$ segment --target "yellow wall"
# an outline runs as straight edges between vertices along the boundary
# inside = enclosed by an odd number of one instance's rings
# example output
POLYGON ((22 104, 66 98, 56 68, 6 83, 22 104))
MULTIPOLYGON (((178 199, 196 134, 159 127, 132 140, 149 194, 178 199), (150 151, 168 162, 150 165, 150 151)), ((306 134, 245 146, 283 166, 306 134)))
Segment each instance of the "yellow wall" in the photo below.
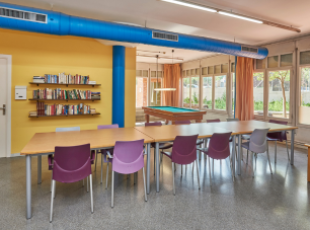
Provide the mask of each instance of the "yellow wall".
MULTIPOLYGON (((0 54, 12 55, 12 89, 11 144, 12 153, 19 153, 35 133, 40 132, 54 132, 56 127, 61 127, 80 126, 82 130, 91 129, 96 129, 98 124, 111 124, 112 114, 112 46, 106 46, 93 39, 66 36, 64 37, 0 29, 0 54), (34 118, 28 118, 29 111, 36 111, 36 102, 32 101, 17 101, 14 99, 15 87, 17 85, 27 86, 27 99, 32 98, 32 91, 35 89, 48 87, 53 89, 58 87, 46 86, 42 85, 38 86, 29 84, 32 80, 32 76, 41 76, 45 74, 57 74, 61 72, 84 75, 89 75, 91 79, 102 85, 98 87, 78 86, 71 86, 67 87, 61 86, 58 88, 67 88, 88 89, 101 92, 101 101, 86 102, 102 114, 97 116, 34 118)), ((125 93, 126 97, 125 104, 125 127, 133 127, 135 122, 135 82, 136 60, 136 50, 133 48, 126 48, 126 78, 125 93)), ((67 103, 65 100, 59 103, 67 103)))

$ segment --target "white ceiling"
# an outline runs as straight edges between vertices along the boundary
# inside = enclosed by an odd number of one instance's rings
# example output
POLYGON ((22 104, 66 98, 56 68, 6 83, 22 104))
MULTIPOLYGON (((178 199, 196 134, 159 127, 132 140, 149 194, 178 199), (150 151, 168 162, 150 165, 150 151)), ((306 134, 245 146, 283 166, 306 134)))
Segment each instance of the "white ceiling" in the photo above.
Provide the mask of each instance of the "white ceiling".
MULTIPOLYGON (((142 26, 175 32, 203 36, 218 39, 253 45, 258 45, 280 40, 294 37, 310 33, 309 12, 310 4, 310 0, 233 0, 191 0, 198 3, 204 4, 263 19, 294 26, 300 29, 301 33, 297 33, 262 24, 258 24, 217 14, 189 8, 155 0, 65 0, 1 0, 5 2, 46 9, 50 9, 53 4, 53 10, 73 15, 103 20, 124 22, 137 24, 142 26)), ((175 49, 174 57, 179 57, 187 61, 215 54, 211 53, 175 49)), ((138 45, 137 50, 154 50, 162 52, 166 52, 167 56, 171 56, 171 49, 163 47, 158 47, 142 45, 138 45)), ((138 58, 137 61, 146 62, 151 62, 152 59, 138 58)), ((160 60, 165 63, 170 62, 166 60, 160 60)))

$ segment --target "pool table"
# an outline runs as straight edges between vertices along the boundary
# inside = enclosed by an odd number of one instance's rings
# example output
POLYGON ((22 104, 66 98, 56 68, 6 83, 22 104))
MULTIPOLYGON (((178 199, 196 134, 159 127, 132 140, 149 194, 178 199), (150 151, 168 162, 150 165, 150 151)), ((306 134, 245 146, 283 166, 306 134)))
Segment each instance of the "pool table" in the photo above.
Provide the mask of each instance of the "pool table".
POLYGON ((171 121, 173 125, 175 121, 180 120, 194 120, 197 122, 201 122, 202 118, 203 120, 203 115, 207 113, 204 111, 192 109, 178 107, 166 106, 146 106, 141 108, 144 110, 146 120, 147 124, 149 121, 149 117, 150 115, 154 116, 159 117, 166 120, 166 124, 170 121, 171 121))

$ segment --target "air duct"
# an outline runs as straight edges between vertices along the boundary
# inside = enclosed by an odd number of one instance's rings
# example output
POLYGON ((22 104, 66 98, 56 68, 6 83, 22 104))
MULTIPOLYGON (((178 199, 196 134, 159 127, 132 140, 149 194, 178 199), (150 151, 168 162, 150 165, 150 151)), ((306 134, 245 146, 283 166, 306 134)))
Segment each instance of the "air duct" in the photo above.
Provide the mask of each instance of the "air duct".
POLYGON ((186 49, 210 52, 220 53, 237 56, 248 57, 258 59, 264 59, 268 54, 268 49, 261 47, 256 47, 218 40, 208 38, 175 33, 146 28, 90 19, 67 15, 59 12, 50 11, 4 3, 0 3, 0 27, 2 28, 49 34, 62 36, 67 35, 109 40, 123 42, 137 43, 175 48, 186 49))

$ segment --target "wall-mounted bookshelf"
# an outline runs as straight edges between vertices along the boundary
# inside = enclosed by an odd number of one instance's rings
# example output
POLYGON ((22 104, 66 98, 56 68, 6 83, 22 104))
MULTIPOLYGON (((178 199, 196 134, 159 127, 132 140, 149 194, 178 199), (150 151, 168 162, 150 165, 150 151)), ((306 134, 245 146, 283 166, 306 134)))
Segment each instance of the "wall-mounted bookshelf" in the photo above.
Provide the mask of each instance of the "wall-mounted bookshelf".
POLYGON ((93 101, 102 100, 100 99, 41 99, 31 98, 33 99, 29 99, 27 100, 34 101, 93 101))
POLYGON ((50 117, 69 117, 84 116, 91 116, 100 115, 100 113, 96 113, 92 114, 79 114, 69 115, 71 114, 65 115, 39 115, 33 116, 29 115, 30 118, 35 118, 50 117))
POLYGON ((43 83, 29 82, 29 84, 34 84, 38 86, 41 85, 60 85, 68 87, 69 86, 93 86, 91 87, 97 86, 101 86, 101 84, 71 84, 55 83, 43 83))

